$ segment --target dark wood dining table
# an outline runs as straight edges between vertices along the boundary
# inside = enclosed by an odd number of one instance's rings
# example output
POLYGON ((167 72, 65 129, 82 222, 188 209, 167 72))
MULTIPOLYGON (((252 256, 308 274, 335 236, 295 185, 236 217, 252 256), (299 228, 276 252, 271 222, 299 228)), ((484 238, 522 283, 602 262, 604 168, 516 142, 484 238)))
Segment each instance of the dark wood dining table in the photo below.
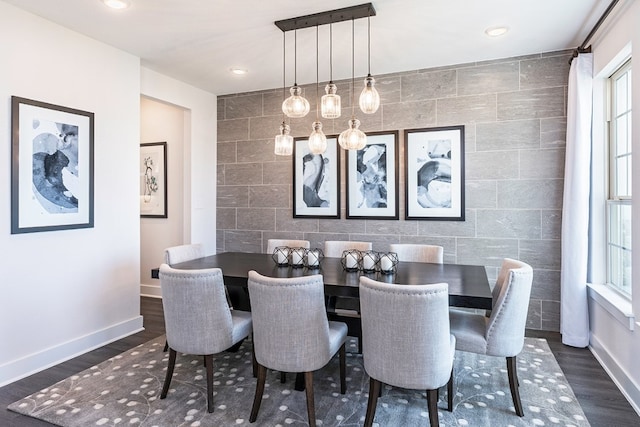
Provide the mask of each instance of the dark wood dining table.
MULTIPOLYGON (((221 268, 226 286, 229 291, 234 308, 245 310, 250 310, 246 289, 248 272, 254 270, 263 275, 273 277, 293 277, 322 274, 326 296, 359 297, 359 277, 364 275, 375 280, 403 285, 410 284, 424 284, 446 282, 449 286, 449 302, 451 306, 481 309, 492 309, 492 294, 484 266, 452 264, 437 264, 413 262, 398 262, 395 274, 353 272, 346 271, 343 267, 340 258, 322 258, 319 269, 299 268, 288 266, 282 267, 277 265, 270 254, 258 253, 226 252, 172 265, 175 269, 190 269, 221 268)), ((153 269, 152 277, 158 278, 158 269, 153 269)))

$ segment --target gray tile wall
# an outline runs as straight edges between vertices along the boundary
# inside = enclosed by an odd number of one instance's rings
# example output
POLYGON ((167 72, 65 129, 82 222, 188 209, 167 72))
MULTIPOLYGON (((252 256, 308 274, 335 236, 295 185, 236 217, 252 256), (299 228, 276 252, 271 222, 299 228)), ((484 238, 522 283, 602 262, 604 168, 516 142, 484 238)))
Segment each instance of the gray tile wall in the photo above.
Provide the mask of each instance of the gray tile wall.
MULTIPOLYGON (((570 52, 565 51, 380 76, 375 76, 383 105, 374 115, 357 114, 363 131, 400 130, 399 159, 404 159, 403 129, 453 125, 465 125, 466 222, 404 221, 404 167, 400 166, 400 221, 297 219, 292 218, 292 158, 273 155, 273 140, 281 121, 282 89, 222 96, 218 100, 218 156, 217 243, 218 251, 264 252, 268 238, 306 239, 319 248, 325 240, 372 240, 375 250, 387 250, 389 243, 398 242, 439 244, 445 247, 445 262, 484 265, 493 284, 503 257, 518 258, 534 267, 534 281, 527 328, 559 331, 560 271, 560 233, 565 149, 566 99, 570 52)), ((325 134, 336 134, 345 129, 350 112, 347 107, 339 120, 323 120, 325 134)), ((305 118, 291 121, 293 136, 308 136, 314 112, 305 118)), ((337 82, 343 106, 351 106, 349 81, 337 82)), ((315 106, 315 86, 306 86, 305 92, 311 104, 315 106)), ((345 218, 344 172, 342 178, 342 218, 345 218)), ((356 79, 356 94, 360 91, 361 79, 356 79)))

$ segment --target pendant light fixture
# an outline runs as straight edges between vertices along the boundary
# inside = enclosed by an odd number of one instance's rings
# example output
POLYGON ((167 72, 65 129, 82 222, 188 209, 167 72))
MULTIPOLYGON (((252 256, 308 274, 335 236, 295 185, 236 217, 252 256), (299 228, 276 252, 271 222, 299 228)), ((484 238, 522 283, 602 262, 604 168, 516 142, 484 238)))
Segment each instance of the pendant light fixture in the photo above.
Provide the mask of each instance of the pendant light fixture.
POLYGON ((355 116, 355 87, 354 83, 355 79, 354 73, 355 53, 355 36, 354 21, 352 18, 352 85, 351 83, 352 114, 351 118, 348 122, 348 129, 340 133, 338 140, 339 143, 342 148, 348 150, 359 150, 365 147, 366 143, 366 135, 360 129, 359 131, 360 121, 355 116))
MULTIPOLYGON (((280 128, 280 133, 275 138, 274 154, 284 156, 292 155, 293 149, 293 138, 290 134, 290 127, 286 122, 286 116, 283 111, 283 119, 280 128)), ((282 87, 283 100, 285 99, 286 93, 285 89, 286 87, 286 33, 283 32, 283 89, 282 87)))
POLYGON ((304 117, 310 112, 310 108, 309 102, 302 96, 302 89, 297 84, 297 29, 294 33, 294 84, 290 89, 291 96, 284 101, 282 105, 282 109, 285 115, 290 118, 299 118, 304 117))
POLYGON ((326 95, 322 95, 321 110, 321 114, 323 118, 332 119, 339 118, 341 114, 341 100, 340 96, 336 94, 337 90, 337 86, 333 83, 332 64, 332 24, 330 24, 330 80, 325 89, 326 95))
POLYGON ((380 98, 379 94, 374 86, 375 84, 375 80, 371 75, 371 62, 370 53, 371 49, 370 24, 370 16, 368 16, 368 34, 367 38, 368 42, 368 74, 364 81, 365 86, 360 95, 359 102, 360 109, 366 114, 373 114, 378 110, 380 103, 380 98))
POLYGON ((318 26, 316 26, 316 120, 312 125, 312 132, 310 135, 308 142, 309 149, 312 154, 321 154, 325 152, 327 148, 327 142, 326 137, 322 130, 322 124, 319 118, 319 112, 320 108, 319 103, 319 56, 318 52, 319 48, 318 26))

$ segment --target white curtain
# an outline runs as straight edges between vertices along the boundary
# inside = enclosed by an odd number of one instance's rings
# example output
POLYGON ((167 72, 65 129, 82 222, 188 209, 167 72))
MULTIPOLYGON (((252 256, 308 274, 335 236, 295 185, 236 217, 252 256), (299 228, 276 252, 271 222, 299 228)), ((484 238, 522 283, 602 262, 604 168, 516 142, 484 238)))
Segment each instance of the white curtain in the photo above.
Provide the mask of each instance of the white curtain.
POLYGON ((591 53, 577 55, 572 62, 569 75, 568 91, 566 152, 562 222, 561 277, 561 330, 563 343, 575 347, 586 347, 589 343, 589 326, 587 294, 588 245, 589 231, 591 139, 593 100, 592 102, 593 58, 591 53))

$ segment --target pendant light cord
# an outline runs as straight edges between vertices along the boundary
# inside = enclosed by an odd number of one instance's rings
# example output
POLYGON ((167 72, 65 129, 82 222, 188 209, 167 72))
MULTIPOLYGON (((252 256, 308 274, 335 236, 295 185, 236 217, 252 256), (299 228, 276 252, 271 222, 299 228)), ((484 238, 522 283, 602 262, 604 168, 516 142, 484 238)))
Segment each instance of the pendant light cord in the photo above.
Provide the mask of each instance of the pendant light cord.
POLYGON ((355 88, 355 70, 354 72, 355 64, 355 46, 354 48, 355 32, 354 19, 352 19, 352 76, 351 89, 352 111, 352 119, 355 118, 355 92, 354 94, 355 88))
POLYGON ((370 14, 369 12, 368 19, 368 65, 368 75, 370 78, 371 74, 371 60, 370 53, 371 49, 370 36, 370 14))
POLYGON ((318 34, 319 28, 320 27, 316 26, 316 121, 319 121, 319 88, 318 90, 319 84, 319 53, 318 55, 319 47, 319 38, 318 34))
POLYGON ((297 86, 297 30, 298 29, 294 30, 294 86, 297 86))
POLYGON ((333 83, 333 76, 332 71, 333 67, 332 62, 332 23, 330 23, 330 83, 333 83))
MULTIPOLYGON (((283 32, 283 84, 282 89, 283 103, 286 99, 286 32, 283 32)), ((286 119, 286 115, 283 109, 283 123, 285 123, 286 119)))

